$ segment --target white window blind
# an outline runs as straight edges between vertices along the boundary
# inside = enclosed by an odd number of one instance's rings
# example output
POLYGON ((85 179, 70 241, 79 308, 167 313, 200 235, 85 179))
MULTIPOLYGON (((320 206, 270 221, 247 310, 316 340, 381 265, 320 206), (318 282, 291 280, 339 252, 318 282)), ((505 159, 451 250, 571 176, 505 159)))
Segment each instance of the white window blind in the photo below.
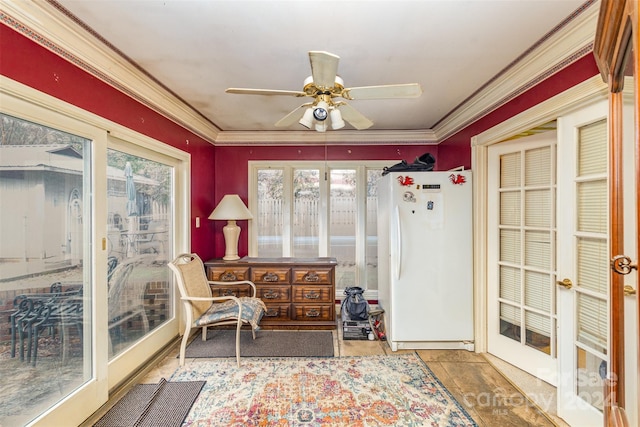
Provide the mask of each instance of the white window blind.
POLYGON ((552 300, 554 294, 555 266, 551 257, 552 247, 555 243, 555 215, 554 211, 555 191, 555 173, 552 161, 554 146, 548 145, 532 149, 519 151, 502 155, 500 159, 500 249, 500 316, 503 321, 521 327, 521 339, 525 339, 524 330, 531 331, 546 337, 551 337, 552 320, 555 316, 552 300))
POLYGON ((608 306, 606 297, 608 288, 608 245, 607 240, 608 218, 607 153, 607 128, 605 119, 580 128, 579 133, 577 166, 578 164, 577 189, 577 246, 576 250, 577 258, 577 340, 595 350, 606 353, 608 338, 608 306), (591 234, 587 236, 580 235, 585 232, 591 234), (583 293, 583 290, 589 290, 589 294, 583 293))

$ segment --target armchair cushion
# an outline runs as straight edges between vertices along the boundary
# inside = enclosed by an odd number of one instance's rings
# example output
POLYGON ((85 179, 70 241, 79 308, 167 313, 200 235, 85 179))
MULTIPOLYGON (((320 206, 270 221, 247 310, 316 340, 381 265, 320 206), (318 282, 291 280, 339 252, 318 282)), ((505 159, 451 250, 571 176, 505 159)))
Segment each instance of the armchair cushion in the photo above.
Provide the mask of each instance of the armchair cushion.
MULTIPOLYGON (((237 318, 238 310, 238 304, 233 300, 229 300, 220 303, 212 304, 207 311, 198 318, 195 322, 195 326, 206 326, 212 323, 223 321, 229 319, 233 319, 237 318)), ((266 307, 260 299, 248 297, 237 298, 242 306, 242 320, 248 322, 252 327, 256 331, 260 329, 259 323, 266 309, 266 307)))

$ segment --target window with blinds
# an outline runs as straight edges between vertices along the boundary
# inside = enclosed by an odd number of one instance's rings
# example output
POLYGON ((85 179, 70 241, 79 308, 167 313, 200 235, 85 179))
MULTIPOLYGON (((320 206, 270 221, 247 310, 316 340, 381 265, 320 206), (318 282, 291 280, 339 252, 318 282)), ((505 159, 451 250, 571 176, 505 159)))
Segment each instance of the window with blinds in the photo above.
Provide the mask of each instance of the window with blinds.
POLYGON ((607 302, 608 278, 608 244, 607 240, 608 218, 607 153, 607 132, 606 119, 579 129, 578 137, 576 191, 576 209, 577 213, 576 238, 577 273, 576 302, 577 341, 583 345, 604 355, 607 351, 608 335, 608 306, 607 302))
POLYGON ((555 354, 555 277, 555 144, 503 154, 500 159, 499 253, 499 280, 500 328, 501 334, 547 354, 555 354))

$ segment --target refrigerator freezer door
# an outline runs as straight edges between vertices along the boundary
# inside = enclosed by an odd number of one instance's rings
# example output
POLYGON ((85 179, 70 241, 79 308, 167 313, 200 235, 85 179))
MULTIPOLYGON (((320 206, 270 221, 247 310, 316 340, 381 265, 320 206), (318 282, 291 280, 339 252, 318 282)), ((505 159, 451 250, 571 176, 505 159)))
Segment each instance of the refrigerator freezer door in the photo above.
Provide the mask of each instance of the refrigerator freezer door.
MULTIPOLYGON (((378 209, 390 209, 390 219, 394 224, 388 228, 390 234, 389 241, 393 243, 389 256, 391 276, 386 278, 389 290, 380 292, 386 295, 390 320, 388 337, 393 349, 393 342, 403 342, 408 349, 415 342, 415 348, 421 348, 420 342, 473 341, 471 197, 471 176, 469 171, 458 173, 455 180, 446 172, 430 172, 414 173, 410 175, 390 174, 390 206, 378 209), (401 185, 409 178, 413 185, 401 185)), ((387 285, 379 281, 381 289, 387 285)))

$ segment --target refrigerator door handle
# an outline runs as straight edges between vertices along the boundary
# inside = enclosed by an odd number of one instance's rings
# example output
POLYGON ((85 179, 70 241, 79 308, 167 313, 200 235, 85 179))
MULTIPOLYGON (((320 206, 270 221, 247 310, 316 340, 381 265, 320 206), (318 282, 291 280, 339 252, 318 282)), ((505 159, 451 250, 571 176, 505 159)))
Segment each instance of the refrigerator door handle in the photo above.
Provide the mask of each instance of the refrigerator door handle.
POLYGON ((397 237, 396 241, 397 243, 397 249, 396 253, 397 253, 395 269, 396 275, 396 281, 400 278, 401 271, 402 255, 402 238, 400 216, 400 211, 399 206, 396 206, 396 215, 397 237))

